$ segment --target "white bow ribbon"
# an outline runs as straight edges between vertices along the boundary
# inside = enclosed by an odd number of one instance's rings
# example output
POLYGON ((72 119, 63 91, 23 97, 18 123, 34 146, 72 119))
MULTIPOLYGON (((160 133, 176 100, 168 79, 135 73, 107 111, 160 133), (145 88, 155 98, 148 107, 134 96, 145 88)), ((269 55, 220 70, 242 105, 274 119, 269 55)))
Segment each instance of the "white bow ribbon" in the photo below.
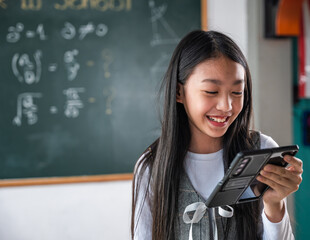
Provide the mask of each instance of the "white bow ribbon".
MULTIPOLYGON (((193 240, 192 235, 192 229, 193 223, 197 223, 201 220, 205 213, 208 208, 205 204, 204 202, 196 202, 187 206, 184 211, 183 216, 183 221, 187 224, 191 224, 189 235, 189 240, 193 240), (188 213, 194 211, 194 213, 192 219, 189 217, 188 213)), ((232 207, 227 205, 227 207, 231 210, 226 210, 221 207, 219 207, 218 211, 220 216, 224 217, 229 218, 233 216, 234 210, 232 207)), ((213 221, 214 231, 214 239, 218 239, 217 232, 217 228, 215 218, 214 220, 210 218, 209 221, 213 221)), ((214 207, 212 210, 214 211, 214 207)), ((213 216, 215 216, 214 213, 213 216)))

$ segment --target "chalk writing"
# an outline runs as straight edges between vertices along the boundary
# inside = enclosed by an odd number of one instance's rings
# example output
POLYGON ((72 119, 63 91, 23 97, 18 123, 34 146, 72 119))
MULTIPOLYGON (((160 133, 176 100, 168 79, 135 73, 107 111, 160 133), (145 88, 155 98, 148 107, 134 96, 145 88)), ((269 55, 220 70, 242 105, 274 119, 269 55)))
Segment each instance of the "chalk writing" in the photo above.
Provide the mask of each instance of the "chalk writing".
POLYGON ((13 43, 17 42, 20 38, 20 34, 24 29, 24 25, 21 23, 17 23, 16 26, 17 27, 11 26, 8 28, 9 33, 8 33, 6 38, 7 40, 7 42, 13 43))
POLYGON ((44 31, 43 24, 39 24, 36 30, 37 31, 33 31, 29 30, 25 32, 27 33, 25 34, 27 38, 34 38, 37 33, 39 36, 40 40, 46 40, 47 38, 47 36, 46 36, 44 31))
POLYGON ((63 91, 63 92, 67 99, 65 106, 65 110, 64 113, 66 117, 71 118, 75 118, 79 116, 79 109, 84 107, 82 106, 84 106, 82 101, 80 100, 79 93, 81 93, 85 91, 85 89, 83 88, 69 88, 63 91))
POLYGON ((31 125, 35 124, 38 120, 38 118, 36 112, 38 111, 38 107, 34 103, 34 98, 38 98, 42 97, 42 93, 35 93, 28 92, 20 94, 19 93, 17 100, 17 114, 14 118, 13 120, 13 124, 17 126, 21 126, 22 124, 22 117, 25 116, 29 125, 31 125))
POLYGON ((108 31, 108 27, 104 24, 100 23, 102 24, 98 24, 96 30, 96 35, 100 37, 102 37, 106 35, 108 31))
POLYGON ((55 9, 60 10, 65 10, 69 9, 74 10, 82 10, 89 9, 98 10, 104 12, 108 10, 119 12, 120 11, 130 11, 132 7, 132 0, 62 0, 61 3, 56 3, 54 6, 55 9))
MULTIPOLYGON (((37 36, 43 41, 48 39, 48 37, 45 33, 44 26, 43 24, 39 24, 35 30, 25 30, 25 27, 23 23, 17 23, 16 26, 10 26, 8 29, 8 33, 6 37, 7 42, 14 43, 18 42, 21 38, 21 34, 25 31, 25 37, 29 39, 33 38, 37 36)), ((88 34, 94 34, 99 37, 104 37, 108 32, 108 28, 105 24, 101 23, 94 25, 91 21, 85 25, 78 26, 78 39, 83 40, 88 34)), ((61 35, 64 39, 69 40, 73 39, 77 34, 76 27, 69 22, 64 22, 64 26, 61 30, 61 35)))
POLYGON ((40 50, 37 50, 33 55, 33 61, 32 61, 27 53, 21 54, 21 55, 17 53, 13 55, 12 62, 12 67, 13 73, 17 78, 19 82, 24 82, 28 84, 38 83, 40 80, 42 68, 41 65, 41 58, 42 54, 40 50))
POLYGON ((71 23, 67 22, 65 22, 64 27, 61 31, 61 36, 62 34, 63 38, 69 40, 74 38, 76 34, 76 32, 75 28, 71 23))
POLYGON ((109 50, 105 49, 102 52, 102 57, 104 60, 103 66, 104 70, 104 76, 105 78, 109 78, 111 75, 110 70, 110 66, 113 61, 113 58, 109 50))
POLYGON ((50 63, 48 66, 48 71, 53 72, 55 72, 56 71, 58 66, 57 63, 50 63))
POLYGON ((77 62, 75 58, 78 54, 78 51, 79 50, 75 49, 71 51, 67 51, 64 53, 64 57, 65 67, 67 71, 67 74, 68 80, 72 81, 73 80, 76 78, 78 71, 80 68, 80 64, 78 63, 77 62))
POLYGON ((55 106, 51 106, 50 109, 50 113, 53 114, 57 114, 58 112, 58 108, 55 106))
POLYGON ((6 5, 5 0, 0 0, 0 7, 4 9, 8 8, 7 7, 7 3, 6 5))
POLYGON ((21 9, 26 10, 40 10, 42 7, 42 0, 21 0, 21 9))
POLYGON ((80 40, 84 39, 84 37, 88 34, 93 33, 95 29, 93 24, 91 23, 86 24, 88 25, 82 25, 79 30, 80 35, 79 38, 80 40))
POLYGON ((111 115, 112 113, 112 102, 115 97, 115 89, 111 87, 112 88, 105 89, 103 90, 103 94, 106 98, 106 109, 105 111, 106 115, 111 115))
MULTIPOLYGON (((19 41, 21 37, 21 34, 24 30, 24 24, 20 23, 17 23, 16 26, 11 26, 8 28, 8 32, 9 32, 6 37, 8 43, 15 43, 19 41)), ((35 31, 31 30, 27 30, 25 33, 26 38, 33 38, 37 35, 39 36, 40 40, 46 40, 47 38, 47 36, 45 34, 43 24, 38 24, 38 25, 35 31)))
POLYGON ((161 6, 157 7, 156 8, 154 0, 149 0, 149 5, 151 12, 151 20, 152 26, 153 38, 151 41, 151 46, 161 45, 166 44, 174 44, 178 43, 179 39, 179 38, 171 27, 165 19, 164 16, 167 10, 167 4, 162 4, 161 6), (163 38, 160 33, 159 28, 159 24, 163 27, 164 31, 168 34, 168 38, 163 38))
MULTIPOLYGON (((93 33, 94 33, 99 37, 103 37, 107 34, 108 30, 108 27, 104 24, 101 23, 96 26, 92 23, 90 22, 86 25, 82 25, 80 26, 78 31, 79 33, 79 39, 82 40, 84 39, 86 35, 93 33)), ((63 38, 69 40, 73 39, 76 35, 76 29, 74 25, 69 22, 65 22, 64 25, 63 29, 61 30, 61 34, 63 38)))
POLYGON ((106 35, 108 31, 108 29, 106 25, 104 24, 100 24, 95 28, 94 24, 90 22, 86 25, 82 25, 79 29, 80 36, 79 37, 80 40, 84 39, 84 37, 88 34, 95 32, 97 36, 102 37, 106 35))

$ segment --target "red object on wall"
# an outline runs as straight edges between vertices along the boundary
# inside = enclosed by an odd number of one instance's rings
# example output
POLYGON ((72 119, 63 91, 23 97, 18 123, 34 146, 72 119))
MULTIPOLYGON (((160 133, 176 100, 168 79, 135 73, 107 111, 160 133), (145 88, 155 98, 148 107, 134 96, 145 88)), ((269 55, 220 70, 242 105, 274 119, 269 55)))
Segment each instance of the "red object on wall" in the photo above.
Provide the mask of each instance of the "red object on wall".
POLYGON ((265 21, 264 34, 266 38, 274 38, 293 37, 297 37, 300 33, 300 22, 302 11, 303 0, 265 0, 264 5, 264 10, 265 18, 264 16, 265 21))
POLYGON ((300 23, 302 8, 303 0, 280 0, 276 17, 276 23, 275 32, 277 36, 298 36, 300 32, 300 26, 299 28, 300 23))
POLYGON ((299 69, 299 74, 298 79, 299 77, 298 86, 298 92, 299 98, 310 98, 310 0, 305 0, 303 4, 303 5, 300 24, 300 33, 298 39, 298 47, 299 69))

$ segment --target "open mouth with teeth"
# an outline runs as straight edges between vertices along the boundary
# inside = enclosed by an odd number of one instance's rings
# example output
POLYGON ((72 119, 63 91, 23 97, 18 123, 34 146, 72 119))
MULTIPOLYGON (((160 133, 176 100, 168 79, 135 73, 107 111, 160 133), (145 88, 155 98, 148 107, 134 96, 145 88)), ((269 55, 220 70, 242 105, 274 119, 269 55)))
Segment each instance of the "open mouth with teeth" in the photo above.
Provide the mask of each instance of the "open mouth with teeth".
POLYGON ((207 116, 208 119, 213 122, 219 123, 223 123, 227 122, 229 118, 228 116, 224 117, 212 116, 207 116))

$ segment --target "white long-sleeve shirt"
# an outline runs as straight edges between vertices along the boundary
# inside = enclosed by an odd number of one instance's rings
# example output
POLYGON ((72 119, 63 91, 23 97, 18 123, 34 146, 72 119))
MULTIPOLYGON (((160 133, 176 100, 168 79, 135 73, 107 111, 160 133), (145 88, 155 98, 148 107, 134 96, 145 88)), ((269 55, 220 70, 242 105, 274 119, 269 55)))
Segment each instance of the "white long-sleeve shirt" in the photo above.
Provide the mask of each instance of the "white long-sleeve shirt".
MULTIPOLYGON (((185 170, 195 190, 205 199, 207 199, 219 181, 221 181, 224 175, 224 169, 222 157, 223 157, 223 150, 219 150, 218 152, 207 154, 200 154, 188 152, 185 159, 185 170)), ((147 201, 143 201, 142 194, 146 191, 148 171, 147 170, 142 179, 141 186, 136 208, 136 214, 135 219, 140 214, 138 222, 136 223, 135 240, 152 240, 152 217, 150 207, 147 201)), ((270 222, 266 216, 264 211, 262 211, 262 220, 264 228, 263 237, 264 240, 293 240, 294 238, 291 227, 288 213, 286 208, 283 219, 277 223, 270 222)), ((278 145, 271 137, 261 134, 261 149, 268 148, 277 147, 278 145)))

